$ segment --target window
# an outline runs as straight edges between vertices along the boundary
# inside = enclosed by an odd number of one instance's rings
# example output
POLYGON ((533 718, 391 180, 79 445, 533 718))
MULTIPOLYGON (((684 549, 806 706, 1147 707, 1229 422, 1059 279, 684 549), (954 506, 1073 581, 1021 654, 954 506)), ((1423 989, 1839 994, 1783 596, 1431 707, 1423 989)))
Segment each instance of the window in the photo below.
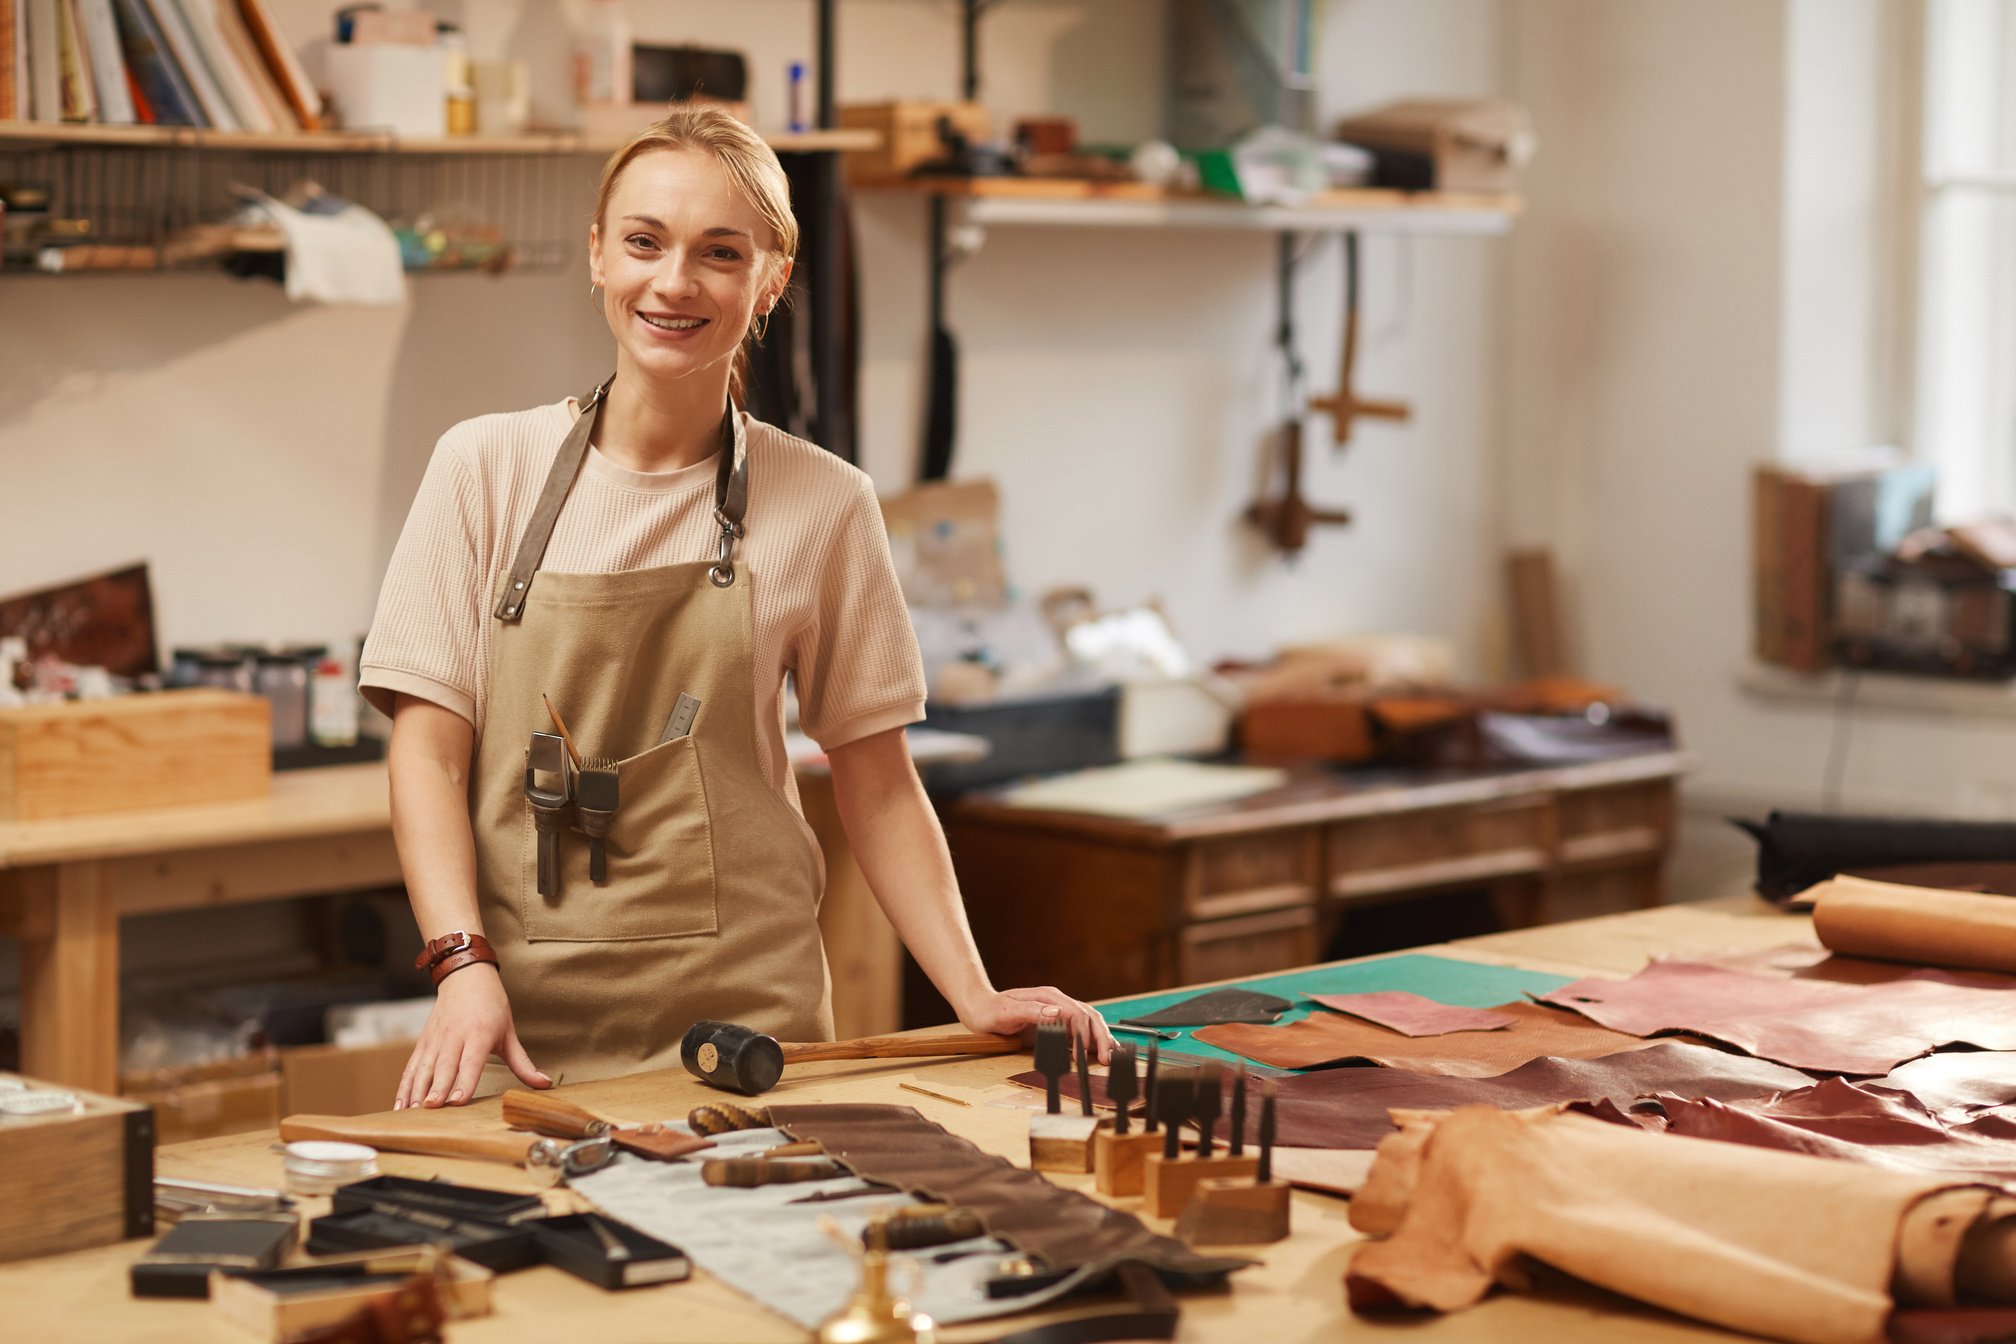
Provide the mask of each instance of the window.
POLYGON ((1928 0, 1926 7, 1915 428, 1919 452, 1939 467, 1941 516, 1955 521, 1996 511, 2016 514, 2016 0, 1928 0))

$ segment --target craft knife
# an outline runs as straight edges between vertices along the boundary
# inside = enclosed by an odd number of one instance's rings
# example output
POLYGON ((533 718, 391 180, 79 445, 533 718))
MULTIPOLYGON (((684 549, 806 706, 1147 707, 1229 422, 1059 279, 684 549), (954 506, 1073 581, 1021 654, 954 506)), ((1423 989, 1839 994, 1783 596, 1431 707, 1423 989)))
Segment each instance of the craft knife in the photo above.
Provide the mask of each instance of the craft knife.
POLYGON ((1213 1155, 1215 1126, 1221 1113, 1222 1101, 1221 1067, 1214 1063, 1207 1063, 1199 1067, 1196 1077, 1196 1095, 1192 1110, 1198 1122, 1202 1139, 1196 1152, 1199 1157, 1208 1158, 1213 1155))
POLYGON ((1137 1094, 1137 1077, 1133 1047, 1119 1044, 1113 1051, 1106 1081, 1106 1092, 1115 1109, 1113 1134, 1124 1135, 1129 1132, 1129 1109, 1137 1094))
POLYGON ((1164 1041, 1182 1039, 1182 1032, 1122 1023, 1109 1023, 1109 1030, 1118 1033, 1129 1033, 1147 1036, 1164 1041))
POLYGON ((660 743, 667 742, 689 734, 702 703, 697 697, 681 692, 661 734, 660 743))

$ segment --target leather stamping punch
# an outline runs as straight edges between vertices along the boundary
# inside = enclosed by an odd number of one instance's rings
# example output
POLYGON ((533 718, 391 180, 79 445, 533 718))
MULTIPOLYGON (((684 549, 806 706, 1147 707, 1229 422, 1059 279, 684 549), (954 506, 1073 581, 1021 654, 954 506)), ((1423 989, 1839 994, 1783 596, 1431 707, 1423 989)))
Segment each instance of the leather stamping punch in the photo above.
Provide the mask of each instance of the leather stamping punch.
POLYGON ((1034 1052, 1036 1069, 1046 1077, 1046 1112, 1029 1117, 1030 1166, 1036 1170, 1081 1173, 1092 1171, 1092 1144, 1099 1122, 1092 1109, 1086 1055, 1082 1049, 1075 1052, 1080 1086, 1080 1115, 1061 1114, 1059 1079, 1073 1061, 1074 1050, 1069 1029, 1059 1023, 1038 1026, 1034 1052))
POLYGON ((523 788, 537 834, 536 889, 541 897, 556 898, 560 893, 559 835, 574 819, 566 745, 556 733, 534 732, 530 736, 523 788), (540 781, 542 776, 557 782, 557 788, 549 787, 540 781))

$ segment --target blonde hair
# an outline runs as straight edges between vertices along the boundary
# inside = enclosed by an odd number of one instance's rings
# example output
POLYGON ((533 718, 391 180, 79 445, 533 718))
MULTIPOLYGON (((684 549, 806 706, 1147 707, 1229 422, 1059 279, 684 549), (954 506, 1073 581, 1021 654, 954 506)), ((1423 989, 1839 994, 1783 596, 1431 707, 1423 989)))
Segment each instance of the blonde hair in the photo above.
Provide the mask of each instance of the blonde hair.
POLYGON ((714 105, 699 103, 674 104, 666 116, 646 127, 608 157, 598 185, 594 222, 603 226, 610 198, 624 169, 642 154, 660 150, 692 150, 710 154, 772 230, 778 255, 772 267, 780 267, 796 255, 800 230, 791 207, 789 182, 774 151, 751 127, 714 105))

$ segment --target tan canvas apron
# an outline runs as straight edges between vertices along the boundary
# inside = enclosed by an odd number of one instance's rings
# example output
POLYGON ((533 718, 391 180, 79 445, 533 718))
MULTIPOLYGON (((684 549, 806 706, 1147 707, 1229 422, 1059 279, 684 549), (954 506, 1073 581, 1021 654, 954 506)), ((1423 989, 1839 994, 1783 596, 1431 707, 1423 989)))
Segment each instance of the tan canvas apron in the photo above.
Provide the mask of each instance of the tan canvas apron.
MULTIPOLYGON (((471 783, 482 923, 495 948, 521 1040, 535 1064, 553 1078, 575 1081, 673 1065, 686 1027, 702 1018, 743 1023, 787 1041, 832 1037, 828 974, 816 919, 821 863, 789 803, 766 781, 756 736, 751 587, 758 580, 733 554, 748 494, 747 442, 731 408, 716 485, 717 558, 616 574, 551 573, 537 568, 585 453, 609 384, 591 394, 559 451, 510 570, 496 580, 488 705, 471 783), (536 837, 523 790, 529 734, 553 729, 541 693, 558 707, 582 756, 617 761, 620 797, 607 840, 606 883, 590 881, 588 839, 576 830, 561 831, 559 894, 540 896, 534 872, 536 837), (659 739, 682 691, 702 701, 690 734, 661 744, 659 739)), ((488 1091, 509 1081, 494 1063, 483 1080, 488 1091)))

